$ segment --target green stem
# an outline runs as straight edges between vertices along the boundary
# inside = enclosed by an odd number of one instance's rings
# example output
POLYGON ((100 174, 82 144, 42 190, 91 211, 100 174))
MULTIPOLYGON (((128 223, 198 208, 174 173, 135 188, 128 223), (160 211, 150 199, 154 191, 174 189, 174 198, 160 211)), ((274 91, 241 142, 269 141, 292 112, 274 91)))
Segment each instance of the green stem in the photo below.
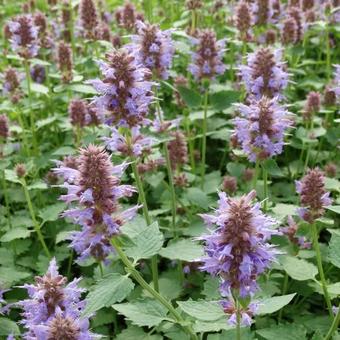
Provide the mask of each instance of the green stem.
POLYGON ((27 59, 26 58, 24 64, 25 68, 26 78, 28 95, 29 103, 29 110, 30 122, 32 137, 33 146, 34 154, 36 155, 38 154, 38 150, 36 138, 35 121, 33 112, 31 104, 32 103, 31 84, 30 72, 29 67, 29 63, 27 59))
POLYGON ((103 266, 101 261, 99 261, 98 264, 101 276, 103 279, 104 273, 103 266))
MULTIPOLYGON (((147 224, 147 225, 151 225, 151 219, 149 214, 148 207, 142 182, 141 181, 136 164, 136 160, 133 160, 131 164, 131 165, 135 179, 139 194, 139 198, 142 204, 142 207, 145 220, 147 224)), ((158 270, 158 262, 157 255, 154 255, 151 260, 151 263, 152 275, 154 287, 157 292, 159 291, 158 270)))
POLYGON ((5 173, 3 169, 1 172, 1 177, 3 189, 4 198, 6 207, 6 212, 8 224, 10 228, 12 228, 11 217, 10 211, 9 198, 8 200, 7 186, 5 177, 5 173))
POLYGON ((327 288, 327 285, 323 269, 321 253, 318 241, 318 233, 315 221, 314 223, 311 224, 313 239, 313 241, 314 249, 316 253, 316 257, 319 274, 321 280, 322 288, 324 293, 324 297, 327 305, 328 311, 332 319, 333 319, 332 305, 331 302, 327 288))
POLYGON ((24 178, 21 179, 21 184, 23 188, 25 196, 29 210, 34 226, 34 228, 37 234, 39 240, 44 250, 47 257, 51 259, 51 255, 45 242, 43 236, 41 232, 39 223, 37 221, 32 202, 28 191, 26 182, 24 178))
POLYGON ((203 109, 204 111, 204 115, 202 125, 202 135, 203 133, 201 156, 201 186, 203 189, 205 179, 206 155, 206 143, 207 123, 207 117, 208 97, 208 90, 205 90, 204 99, 204 105, 203 109))
POLYGON ((331 69, 331 60, 330 41, 329 34, 330 36, 329 27, 329 23, 327 19, 326 24, 326 62, 327 76, 327 80, 330 81, 332 72, 331 69))
POLYGON ((236 310, 237 308, 236 315, 236 340, 241 340, 241 319, 240 304, 238 300, 238 299, 235 300, 236 306, 236 310))
POLYGON ((264 189, 264 194, 263 211, 265 212, 267 211, 268 195, 268 175, 267 171, 263 165, 262 166, 263 175, 264 189))
POLYGON ((193 175, 195 172, 195 163, 194 148, 193 141, 191 137, 190 124, 189 117, 186 117, 185 122, 186 132, 188 140, 189 150, 190 162, 191 168, 193 175))
POLYGON ((338 307, 338 311, 335 318, 334 319, 331 326, 324 339, 325 340, 330 340, 337 329, 339 325, 340 321, 340 304, 338 307))
POLYGON ((198 339, 196 334, 193 332, 189 326, 185 325, 185 321, 172 305, 169 301, 168 301, 147 283, 136 269, 122 250, 118 244, 117 240, 114 237, 111 241, 113 246, 118 254, 120 258, 126 267, 128 273, 130 273, 133 278, 138 282, 140 286, 148 292, 165 307, 167 308, 169 312, 174 318, 183 328, 186 332, 186 333, 190 335, 191 339, 196 340, 198 339))
POLYGON ((259 174, 259 166, 260 164, 258 160, 256 162, 255 168, 255 172, 253 180, 253 189, 256 190, 258 176, 259 174))

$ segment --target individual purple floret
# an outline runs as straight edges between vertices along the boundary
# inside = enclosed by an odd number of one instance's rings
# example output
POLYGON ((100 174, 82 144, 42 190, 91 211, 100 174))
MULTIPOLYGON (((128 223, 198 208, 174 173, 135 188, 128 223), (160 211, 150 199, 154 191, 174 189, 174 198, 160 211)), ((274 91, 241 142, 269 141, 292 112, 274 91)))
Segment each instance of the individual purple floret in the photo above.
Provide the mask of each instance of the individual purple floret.
POLYGON ((332 201, 330 197, 330 193, 325 191, 324 176, 323 172, 316 168, 314 169, 310 169, 307 173, 300 181, 296 181, 296 189, 300 196, 300 202, 302 207, 298 209, 298 213, 300 217, 309 223, 314 223, 315 219, 316 219, 324 215, 324 207, 331 205, 332 201))
POLYGON ((132 43, 130 46, 131 50, 135 52, 137 62, 151 70, 154 75, 163 79, 168 79, 168 71, 171 66, 173 57, 175 50, 171 36, 172 30, 166 30, 164 31, 160 30, 158 26, 138 21, 136 25, 137 29, 137 34, 132 36, 132 43))
POLYGON ((140 126, 135 127, 131 128, 131 136, 128 138, 121 134, 119 132, 115 127, 111 128, 111 137, 104 137, 103 139, 107 149, 109 150, 128 157, 139 157, 145 152, 149 151, 156 141, 152 138, 144 135, 140 132, 140 126))
POLYGON ((103 76, 103 80, 97 79, 89 81, 100 95, 94 98, 93 102, 97 107, 99 111, 108 113, 108 124, 117 124, 121 126, 128 126, 130 127, 147 123, 145 118, 148 113, 148 109, 153 97, 152 91, 153 82, 147 80, 151 75, 149 70, 141 65, 133 54, 123 50, 115 50, 106 55, 107 62, 100 62, 100 68, 103 76))
POLYGON ((47 272, 44 276, 35 278, 35 284, 26 284, 22 287, 28 291, 29 298, 18 303, 24 310, 22 323, 27 330, 24 335, 24 339, 32 340, 65 339, 93 339, 96 337, 88 331, 88 319, 84 318, 80 321, 81 313, 85 306, 85 302, 80 300, 82 294, 85 290, 78 287, 79 279, 75 279, 71 282, 67 284, 67 278, 59 274, 55 259, 51 259, 47 272), (69 337, 59 337, 62 334, 71 336, 69 337))
POLYGON ((281 50, 277 49, 272 51, 270 48, 260 48, 259 50, 248 55, 247 64, 239 66, 240 73, 239 73, 245 85, 248 94, 254 96, 258 99, 265 95, 270 98, 277 97, 282 100, 282 91, 288 86, 288 74, 284 69, 284 63, 281 59, 281 50))
POLYGON ((242 104, 238 104, 237 107, 239 114, 233 121, 235 128, 235 135, 238 142, 241 146, 243 151, 247 154, 249 160, 255 162, 258 160, 263 160, 279 154, 282 152, 284 144, 284 131, 292 125, 292 120, 288 117, 292 114, 286 110, 283 106, 279 105, 276 98, 270 99, 266 97, 263 97, 259 100, 252 99, 249 105, 242 104))
POLYGON ((38 40, 38 35, 39 29, 34 23, 33 19, 31 15, 22 15, 15 18, 9 22, 9 27, 11 34, 11 45, 14 51, 17 51, 20 56, 27 59, 34 57, 38 54, 39 47, 38 40))
POLYGON ((251 302, 246 308, 242 307, 238 312, 235 303, 233 297, 229 297, 229 300, 222 300, 220 303, 224 311, 227 315, 230 315, 228 321, 230 325, 235 326, 237 325, 237 314, 239 311, 240 315, 240 324, 247 327, 251 326, 252 322, 252 318, 256 313, 258 309, 259 305, 255 302, 251 302))
POLYGON ((72 242, 71 245, 80 256, 77 260, 81 261, 92 256, 98 261, 105 261, 113 251, 110 241, 113 236, 118 234, 122 225, 135 216, 138 206, 133 207, 124 211, 120 210, 118 199, 125 197, 129 197, 135 192, 135 188, 129 185, 120 185, 120 177, 122 176, 127 164, 113 166, 110 160, 108 153, 101 147, 90 145, 86 148, 81 150, 80 156, 77 159, 77 169, 67 167, 60 163, 60 166, 54 170, 58 175, 62 175, 65 180, 63 187, 67 189, 67 194, 61 196, 60 199, 68 203, 76 203, 77 207, 64 211, 63 216, 71 219, 73 222, 82 226, 82 230, 73 233, 71 237, 72 242))
POLYGON ((218 75, 223 74, 226 68, 222 61, 223 55, 225 51, 225 39, 217 40, 215 32, 207 29, 199 32, 196 38, 191 37, 191 41, 194 46, 196 46, 196 51, 192 53, 192 58, 191 63, 188 68, 196 80, 209 79, 214 79, 218 75))
POLYGON ((260 25, 264 25, 272 22, 272 18, 274 13, 273 10, 272 0, 256 0, 253 4, 253 8, 252 8, 256 24, 260 25))
POLYGON ((219 193, 218 207, 213 215, 205 214, 201 215, 208 227, 211 228, 211 233, 203 236, 200 239, 205 241, 205 252, 208 256, 199 260, 204 263, 200 270, 206 271, 212 275, 218 275, 222 281, 220 286, 221 296, 230 296, 232 291, 239 296, 244 297, 254 294, 258 288, 257 281, 258 276, 264 272, 275 258, 276 250, 267 242, 273 234, 278 234, 272 227, 276 224, 275 220, 263 214, 260 209, 260 203, 252 204, 252 200, 256 197, 256 192, 252 191, 240 198, 230 198, 223 192, 219 193))

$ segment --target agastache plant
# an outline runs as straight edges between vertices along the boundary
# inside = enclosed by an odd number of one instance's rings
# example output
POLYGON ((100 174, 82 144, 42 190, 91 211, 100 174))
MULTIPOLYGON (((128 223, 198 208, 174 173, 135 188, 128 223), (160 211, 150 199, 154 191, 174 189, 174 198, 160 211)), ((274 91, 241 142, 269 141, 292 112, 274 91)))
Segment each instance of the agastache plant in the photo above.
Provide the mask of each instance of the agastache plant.
MULTIPOLYGON (((220 278, 221 282, 219 290, 223 297, 229 297, 230 303, 222 302, 223 308, 230 308, 232 303, 238 303, 239 298, 251 297, 258 289, 257 278, 268 269, 274 260, 277 252, 273 246, 268 243, 271 236, 278 233, 274 228, 276 221, 261 212, 259 202, 253 205, 252 202, 256 196, 256 191, 251 191, 250 193, 239 198, 230 198, 223 192, 219 193, 218 207, 214 214, 202 214, 201 216, 210 230, 209 234, 200 237, 205 243, 205 252, 207 256, 199 260, 204 263, 200 269, 220 278)), ((249 324, 249 320, 245 317, 244 322, 245 326, 249 324)), ((234 324, 234 317, 229 321, 234 324)))
POLYGON ((168 79, 168 71, 172 63, 173 55, 175 51, 173 42, 171 38, 171 30, 166 30, 164 31, 160 30, 158 26, 138 21, 136 24, 137 34, 132 36, 132 43, 131 47, 134 52, 135 50, 137 62, 151 70, 157 78, 168 79))
POLYGON ((255 52, 248 55, 247 64, 239 67, 240 71, 240 75, 243 81, 249 95, 253 96, 258 99, 265 95, 270 98, 277 97, 281 99, 283 96, 282 91, 288 86, 288 74, 284 69, 284 63, 281 59, 282 50, 272 50, 269 48, 261 48, 255 52))
POLYGON ((82 226, 82 230, 72 234, 71 238, 72 242, 71 245, 80 256, 78 260, 81 261, 91 256, 99 262, 103 261, 107 262, 107 258, 114 250, 110 242, 111 238, 118 234, 122 225, 135 216, 138 206, 133 207, 124 211, 121 211, 118 200, 124 197, 130 197, 135 191, 134 187, 120 184, 120 177, 122 176, 127 164, 113 166, 108 155, 103 148, 94 145, 90 145, 86 148, 80 150, 80 155, 77 159, 77 169, 65 166, 61 163, 59 167, 55 169, 56 174, 63 176, 65 181, 63 187, 67 189, 67 194, 60 197, 60 199, 68 203, 76 203, 76 207, 66 210, 63 214, 64 217, 69 218, 75 223, 82 226))
POLYGON ((284 132, 292 125, 291 114, 283 106, 279 104, 276 98, 271 99, 263 97, 259 100, 252 99, 249 105, 241 104, 237 104, 236 108, 239 114, 233 121, 235 128, 235 135, 236 139, 251 162, 261 161, 279 154, 282 152, 284 144, 284 132))
POLYGON ((35 278, 35 284, 26 284, 23 286, 27 291, 29 298, 19 302, 18 305, 24 309, 22 314, 23 318, 22 323, 27 330, 23 337, 26 339, 35 339, 39 340, 56 339, 87 340, 94 339, 97 337, 89 331, 89 322, 87 318, 80 316, 85 306, 85 302, 81 300, 81 295, 85 290, 78 287, 79 279, 75 279, 71 282, 67 284, 67 278, 59 274, 55 258, 52 259, 45 275, 41 277, 39 276, 35 278))
POLYGON ((153 95, 151 90, 154 83, 148 80, 150 76, 150 71, 139 63, 135 55, 125 50, 115 50, 106 55, 106 62, 101 62, 100 65, 101 72, 103 76, 103 80, 97 79, 89 81, 100 95, 94 98, 93 102, 99 111, 107 115, 107 123, 130 127, 138 125, 142 125, 146 123, 146 118, 150 104, 153 99, 153 95))

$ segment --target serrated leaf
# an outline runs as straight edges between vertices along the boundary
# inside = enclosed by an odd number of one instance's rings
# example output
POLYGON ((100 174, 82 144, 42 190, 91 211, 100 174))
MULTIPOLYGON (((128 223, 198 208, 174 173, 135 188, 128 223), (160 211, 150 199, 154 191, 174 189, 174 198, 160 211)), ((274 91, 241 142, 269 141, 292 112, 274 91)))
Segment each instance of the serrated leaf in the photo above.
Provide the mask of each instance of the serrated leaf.
POLYGON ((56 237, 55 243, 57 244, 63 241, 68 240, 70 236, 75 232, 73 231, 61 231, 63 232, 59 232, 56 237))
POLYGON ((189 315, 199 320, 206 321, 213 321, 218 320, 225 316, 224 312, 220 304, 216 301, 207 301, 203 300, 197 301, 190 300, 188 301, 178 301, 177 303, 182 310, 189 315))
POLYGON ((28 278, 31 274, 27 272, 21 271, 14 267, 0 267, 0 283, 1 283, 6 286, 12 286, 13 284, 21 281, 28 278))
POLYGON ((84 84, 73 84, 69 86, 69 87, 72 91, 85 94, 97 94, 97 92, 92 86, 84 84))
POLYGON ((51 205, 49 205, 42 209, 39 213, 39 217, 41 217, 43 221, 54 221, 58 219, 61 212, 66 208, 66 204, 62 202, 51 205))
POLYGON ((285 325, 280 325, 268 328, 260 329, 262 330, 257 330, 256 333, 265 339, 270 340, 274 339, 279 340, 297 340, 306 339, 307 330, 304 326, 296 324, 289 324, 285 325))
POLYGON ((207 276, 204 283, 204 288, 202 292, 203 295, 208 299, 216 299, 220 298, 219 288, 220 284, 219 279, 215 277, 207 276))
POLYGON ((257 314, 261 315, 274 313, 282 308, 286 305, 289 304, 296 294, 297 293, 293 293, 293 294, 278 296, 267 298, 260 301, 259 302, 259 308, 257 312, 257 314))
POLYGON ((190 239, 179 239, 181 240, 176 240, 172 242, 169 242, 166 248, 162 248, 159 254, 162 256, 167 258, 171 260, 182 260, 187 262, 191 262, 200 259, 204 254, 203 247, 196 243, 195 243, 190 239))
POLYGON ((116 340, 162 340, 162 336, 158 334, 153 334, 153 335, 146 333, 140 328, 136 326, 129 326, 128 328, 124 329, 121 333, 117 335, 116 340))
POLYGON ((332 264, 337 267, 340 268, 340 232, 337 230, 330 230, 332 235, 329 245, 329 258, 332 264))
POLYGON ((193 187, 188 189, 186 194, 185 195, 186 199, 192 203, 204 209, 207 209, 209 205, 209 199, 206 193, 201 190, 198 188, 193 187))
POLYGON ((229 162, 226 167, 230 175, 236 177, 241 177, 245 169, 246 168, 244 164, 238 163, 229 162))
POLYGON ((10 242, 16 239, 24 239, 30 236, 31 231, 26 228, 18 227, 14 228, 13 228, 8 231, 1 237, 0 241, 3 242, 10 242))
POLYGON ((277 203, 272 209, 272 210, 279 219, 283 219, 288 216, 290 215, 291 216, 296 215, 297 207, 296 205, 280 203, 277 203))
POLYGON ((11 334, 14 335, 20 335, 20 330, 17 324, 9 319, 2 317, 0 319, 0 336, 6 336, 11 334))
POLYGON ((27 187, 28 190, 43 190, 48 189, 48 187, 46 183, 40 180, 37 181, 28 186, 27 187))
POLYGON ((305 260, 294 257, 288 256, 281 258, 281 262, 282 264, 284 269, 290 277, 296 280, 301 281, 312 279, 314 279, 318 272, 317 268, 314 264, 310 263, 305 260))
POLYGON ((193 326, 194 331, 198 333, 207 332, 218 332, 222 330, 228 330, 234 328, 233 326, 232 326, 228 323, 226 315, 224 317, 219 319, 212 322, 203 321, 199 320, 196 320, 193 326))
POLYGON ((201 95, 197 92, 191 89, 184 87, 180 86, 179 85, 178 90, 182 98, 187 105, 192 108, 195 107, 197 107, 201 105, 201 95))
POLYGON ((282 177, 283 175, 283 174, 280 168, 277 164, 275 160, 271 158, 263 162, 263 166, 267 171, 269 175, 277 177, 282 177))
POLYGON ((15 183, 20 183, 20 181, 18 177, 17 176, 15 171, 10 169, 5 169, 7 170, 4 170, 5 175, 5 179, 8 181, 15 183))
POLYGON ((120 302, 127 297, 134 287, 134 283, 132 281, 128 276, 124 276, 118 273, 111 273, 106 275, 97 283, 93 286, 86 299, 86 305, 83 314, 87 316, 104 307, 108 307, 117 302, 120 302))
POLYGON ((139 300, 127 303, 119 304, 115 304, 111 306, 121 314, 125 316, 126 319, 130 321, 135 325, 140 326, 144 326, 153 327, 159 325, 163 320, 167 320, 167 309, 157 301, 147 298, 143 300, 139 300))
POLYGON ((160 231, 157 222, 155 222, 150 225, 140 229, 139 233, 135 235, 135 236, 131 238, 133 245, 125 248, 126 255, 127 255, 135 260, 143 259, 147 259, 158 253, 162 246, 164 240, 163 235, 160 231))
POLYGON ((221 111, 228 108, 229 107, 234 103, 239 101, 240 96, 240 92, 237 91, 227 90, 217 92, 213 93, 210 97, 210 102, 211 104, 216 110, 221 111))
POLYGON ((325 207, 326 209, 336 213, 336 214, 340 214, 340 205, 335 205, 337 206, 331 206, 325 207))

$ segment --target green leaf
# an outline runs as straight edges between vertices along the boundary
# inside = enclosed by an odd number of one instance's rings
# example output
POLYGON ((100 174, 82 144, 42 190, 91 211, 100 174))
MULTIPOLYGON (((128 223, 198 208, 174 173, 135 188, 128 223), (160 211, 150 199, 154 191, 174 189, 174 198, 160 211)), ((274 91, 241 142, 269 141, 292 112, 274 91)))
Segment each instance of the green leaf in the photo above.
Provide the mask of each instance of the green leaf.
POLYGON ((60 156, 71 155, 75 154, 75 149, 69 146, 59 147, 56 151, 54 151, 52 155, 56 156, 60 156))
POLYGON ((93 286, 86 299, 86 306, 83 314, 87 316, 100 309, 104 307, 108 307, 117 302, 120 302, 127 297, 134 287, 134 283, 132 281, 128 276, 124 276, 118 273, 111 273, 106 275, 98 282, 93 286))
POLYGON ((283 175, 283 174, 280 168, 277 164, 275 160, 271 158, 263 162, 263 165, 264 167, 267 171, 269 175, 276 177, 282 177, 283 175))
POLYGON ((10 182, 16 183, 20 183, 20 181, 18 177, 17 176, 15 171, 10 169, 5 169, 7 170, 4 170, 5 175, 5 179, 10 182))
POLYGON ((217 332, 223 330, 228 330, 233 328, 234 327, 227 323, 226 316, 212 322, 203 321, 199 320, 196 320, 193 326, 194 331, 198 333, 207 332, 217 332))
POLYGON ((216 193, 218 187, 221 183, 222 179, 221 178, 220 171, 213 171, 205 176, 205 180, 203 188, 203 191, 208 194, 212 193, 216 193))
POLYGON ((199 107, 201 104, 201 95, 197 92, 191 89, 189 89, 185 87, 180 86, 179 85, 178 90, 181 96, 184 101, 190 108, 199 107))
POLYGON ((210 202, 208 197, 207 194, 198 188, 193 187, 188 189, 185 195, 186 199, 193 204, 200 207, 204 209, 208 209, 210 202))
POLYGON ((334 178, 325 177, 324 181, 326 190, 331 191, 335 191, 339 192, 340 190, 340 181, 334 178))
POLYGON ((58 219, 61 212, 65 210, 66 206, 67 205, 63 202, 62 202, 51 205, 49 205, 42 209, 39 213, 39 217, 41 217, 43 221, 54 221, 58 219))
POLYGON ((1 317, 0 320, 0 336, 6 336, 11 334, 16 335, 20 335, 20 331, 19 328, 16 323, 6 318, 1 317))
POLYGON ((213 93, 210 97, 210 102, 215 109, 219 111, 221 111, 228 108, 229 107, 234 103, 239 101, 240 96, 240 92, 236 91, 227 90, 223 90, 223 91, 213 93))
POLYGON ((13 267, 0 267, 0 283, 4 285, 5 286, 12 286, 13 284, 21 281, 28 278, 31 274, 27 272, 19 271, 17 268, 13 267))
POLYGON ((340 214, 340 205, 335 205, 337 206, 331 206, 325 207, 326 209, 336 213, 336 214, 340 214))
POLYGON ((261 329, 256 331, 256 333, 265 339, 270 340, 274 339, 279 340, 297 340, 306 339, 307 330, 304 326, 297 324, 288 324, 286 325, 280 325, 268 328, 261 329))
POLYGON ((164 241, 163 234, 160 232, 157 221, 148 226, 143 226, 140 230, 136 235, 131 238, 133 245, 129 247, 125 248, 126 255, 131 257, 135 260, 143 259, 147 259, 158 253, 162 246, 164 241))
POLYGON ((18 227, 11 229, 2 236, 0 240, 2 242, 8 242, 12 241, 16 239, 24 239, 30 236, 31 231, 26 228, 18 227))
POLYGON ((44 94, 46 94, 44 95, 48 94, 49 90, 45 85, 36 83, 31 83, 31 91, 34 92, 44 94))
POLYGON ((180 260, 188 262, 194 261, 202 257, 204 253, 203 251, 203 247, 196 243, 195 243, 190 239, 182 239, 169 242, 166 248, 162 248, 159 253, 160 255, 167 258, 171 260, 180 260))
POLYGON ((281 262, 284 269, 290 277, 296 280, 301 281, 312 279, 314 279, 318 272, 317 268, 314 264, 310 263, 305 260, 294 257, 288 256, 286 256, 281 259, 281 262))
POLYGON ((69 86, 69 87, 72 91, 85 94, 97 94, 97 92, 92 86, 84 84, 73 84, 69 86))
POLYGON ((337 267, 340 268, 340 232, 337 230, 328 230, 330 231, 332 235, 329 245, 329 258, 332 264, 337 267))
POLYGON ((208 299, 219 299, 220 297, 219 288, 220 284, 219 279, 215 277, 207 276, 204 283, 204 288, 202 292, 203 295, 208 299))
POLYGON ((281 220, 290 215, 291 216, 297 215, 296 214, 297 206, 291 204, 277 203, 272 209, 272 210, 276 216, 277 217, 281 220))
POLYGON ((189 315, 199 320, 206 321, 211 322, 209 321, 214 321, 220 319, 225 316, 224 312, 219 302, 215 301, 207 301, 203 300, 197 301, 190 300, 188 301, 178 301, 177 303, 182 310, 189 315))
POLYGON ((63 231, 59 232, 56 236, 56 238, 55 243, 57 244, 64 241, 69 239, 69 238, 73 232, 74 231, 63 231))
POLYGON ((124 315, 127 320, 132 322, 132 324, 143 327, 144 326, 153 327, 158 325, 164 320, 168 320, 166 316, 167 314, 167 309, 157 301, 147 298, 143 300, 139 300, 127 303, 119 304, 115 304, 111 306, 121 314, 124 315))
POLYGON ((293 293, 293 294, 278 296, 267 298, 259 301, 259 308, 257 314, 261 315, 274 313, 275 312, 279 310, 288 304, 289 304, 296 294, 297 293, 293 293))
POLYGON ((43 190, 48 189, 48 187, 46 183, 40 180, 37 181, 28 186, 27 187, 28 190, 43 190))
POLYGON ((226 167, 228 171, 231 176, 238 177, 238 178, 242 176, 245 169, 246 168, 244 164, 238 163, 229 162, 226 167))
POLYGON ((140 328, 136 326, 129 326, 129 327, 125 329, 115 337, 115 340, 161 340, 163 339, 161 335, 157 334, 153 334, 153 335, 146 333, 140 328))

